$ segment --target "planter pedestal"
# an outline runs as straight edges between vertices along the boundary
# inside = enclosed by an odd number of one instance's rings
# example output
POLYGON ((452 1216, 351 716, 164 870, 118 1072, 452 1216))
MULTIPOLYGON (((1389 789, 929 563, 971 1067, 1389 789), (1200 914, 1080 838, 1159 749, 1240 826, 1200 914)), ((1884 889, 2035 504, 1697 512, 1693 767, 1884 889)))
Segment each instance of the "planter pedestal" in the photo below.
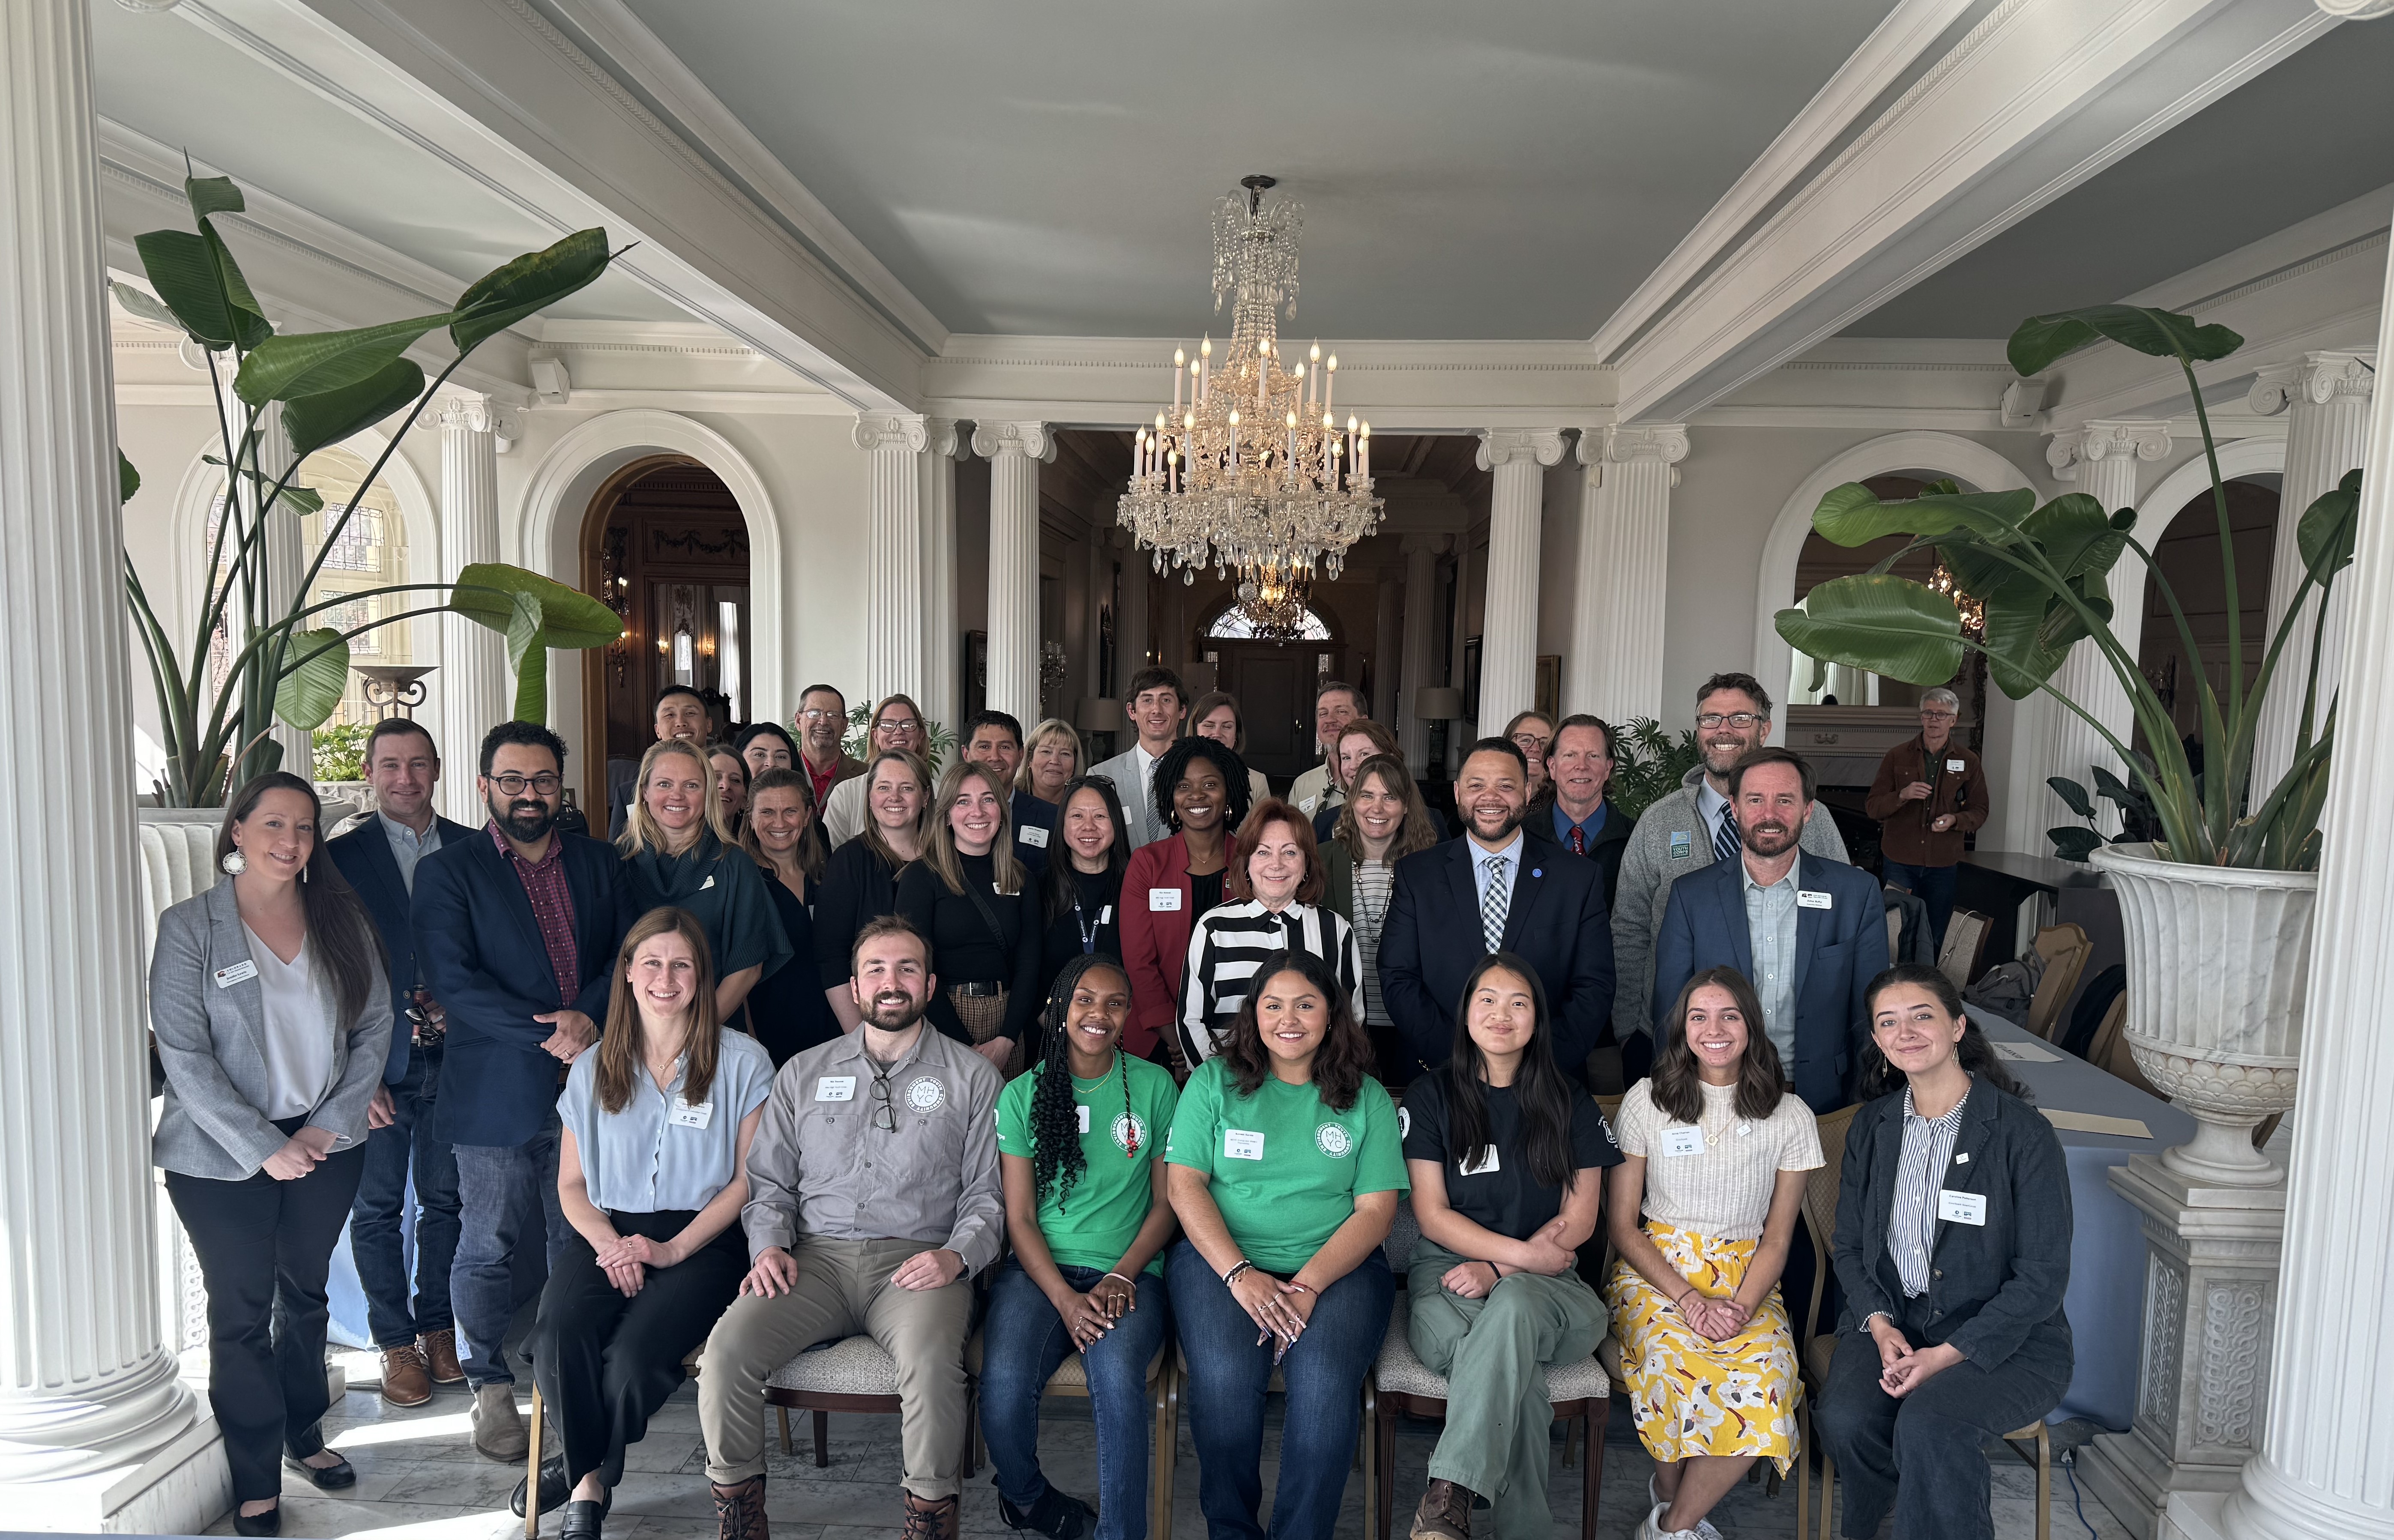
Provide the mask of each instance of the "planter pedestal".
POLYGON ((2143 1213, 2146 1267, 2143 1342, 2134 1421, 2128 1433, 2103 1433, 2080 1455, 2080 1471, 2089 1491, 2142 1540, 2160 1540, 2163 1511, 2172 1493, 2225 1493, 2234 1490, 2243 1463, 2258 1448, 2267 1395, 2284 1220, 2285 1187, 2213 1186, 2179 1174, 2163 1157, 2147 1154, 2111 1170, 2111 1185, 2143 1213))

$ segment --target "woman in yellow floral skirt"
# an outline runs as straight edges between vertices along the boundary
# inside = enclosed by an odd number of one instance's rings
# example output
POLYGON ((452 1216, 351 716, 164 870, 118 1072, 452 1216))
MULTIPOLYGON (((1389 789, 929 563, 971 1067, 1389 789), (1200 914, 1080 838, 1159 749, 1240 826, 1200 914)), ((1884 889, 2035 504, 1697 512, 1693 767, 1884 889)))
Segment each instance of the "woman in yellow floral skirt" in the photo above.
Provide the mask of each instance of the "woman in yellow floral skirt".
POLYGON ((1784 1091, 1780 1057, 1763 1030, 1763 1013, 1750 983, 1733 967, 1700 971, 1680 993, 1650 1078, 1628 1090, 1614 1130, 1624 1160, 1611 1172, 1608 1209, 1619 1265, 1604 1289, 1641 1440, 1657 1464, 1638 1540, 1718 1540, 1705 1515, 1759 1457, 1770 1458, 1783 1475, 1796 1456, 1796 1411, 1802 1386, 1788 1317, 1777 1286, 1800 1211, 1807 1172, 1823 1164, 1814 1116, 1799 1098, 1784 1091))

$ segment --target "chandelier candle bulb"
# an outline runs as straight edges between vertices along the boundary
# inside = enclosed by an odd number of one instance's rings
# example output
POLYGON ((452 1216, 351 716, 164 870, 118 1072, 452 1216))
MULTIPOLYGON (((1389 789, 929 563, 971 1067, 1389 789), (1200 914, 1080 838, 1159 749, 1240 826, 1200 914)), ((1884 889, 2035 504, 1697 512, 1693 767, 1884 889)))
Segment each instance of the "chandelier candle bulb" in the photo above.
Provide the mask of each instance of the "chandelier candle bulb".
POLYGON ((1186 362, 1185 355, 1182 349, 1176 349, 1174 359, 1174 395, 1172 411, 1177 415, 1180 411, 1182 382, 1181 372, 1186 362))
POLYGON ((1326 372, 1322 402, 1326 414, 1333 404, 1332 397, 1335 393, 1335 376, 1339 364, 1335 351, 1326 362, 1326 372))

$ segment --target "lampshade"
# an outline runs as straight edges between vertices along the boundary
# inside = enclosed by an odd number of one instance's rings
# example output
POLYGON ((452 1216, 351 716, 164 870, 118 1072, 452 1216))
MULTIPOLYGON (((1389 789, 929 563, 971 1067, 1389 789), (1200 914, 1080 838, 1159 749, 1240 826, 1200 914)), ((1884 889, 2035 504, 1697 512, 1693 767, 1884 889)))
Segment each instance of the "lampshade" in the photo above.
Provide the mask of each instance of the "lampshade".
POLYGON ((1114 732, 1124 731, 1127 725, 1127 717, 1121 702, 1110 697, 1085 697, 1080 700, 1075 710, 1074 725, 1079 731, 1092 732, 1114 732))
POLYGON ((1460 718, 1464 714, 1464 698, 1461 691, 1452 687, 1423 687, 1416 691, 1414 708, 1416 717, 1427 721, 1452 720, 1460 718))

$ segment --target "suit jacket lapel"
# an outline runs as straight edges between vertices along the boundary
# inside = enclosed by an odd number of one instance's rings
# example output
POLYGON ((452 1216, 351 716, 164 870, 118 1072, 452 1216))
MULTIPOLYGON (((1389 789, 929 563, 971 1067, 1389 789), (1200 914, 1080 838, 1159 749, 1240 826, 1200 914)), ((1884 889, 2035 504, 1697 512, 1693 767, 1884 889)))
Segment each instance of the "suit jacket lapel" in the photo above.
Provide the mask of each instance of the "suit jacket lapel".
POLYGON ((1728 879, 1714 889, 1720 907, 1722 928, 1730 938, 1736 967, 1750 979, 1754 972, 1753 950, 1743 896, 1743 876, 1741 862, 1729 865, 1728 879))
MULTIPOLYGON (((211 948, 211 987, 217 987, 213 973, 252 960, 247 930, 240 916, 232 882, 229 876, 214 886, 210 891, 211 948)), ((261 1066, 265 1060, 265 1025, 263 1020, 262 981, 254 976, 222 987, 241 1021, 252 1050, 261 1066)))
POLYGON ((370 908, 378 902, 401 915, 407 915, 410 905, 410 896, 389 847, 388 836, 377 819, 360 831, 359 846, 365 859, 366 867, 375 884, 380 890, 378 900, 369 898, 370 908))
POLYGON ((1544 888, 1543 861, 1539 859, 1534 842, 1525 837, 1514 876, 1514 884, 1504 930, 1505 949, 1518 952, 1532 914, 1544 888))
MULTIPOLYGON (((1991 1126, 1994 1109, 1993 1095, 1978 1077, 1973 1076, 1969 1101, 1957 1132, 1953 1155, 1945 1170, 1936 1174, 1936 1190, 1929 1195, 1931 1204, 1941 1209, 1939 1191, 1980 1191, 1979 1174, 1986 1165, 1985 1151, 1991 1141, 1991 1126)), ((1940 1216, 1936 1220, 1929 1249, 1932 1260, 1953 1223, 1940 1216)))
POLYGON ((1466 835, 1449 843, 1454 854, 1450 858, 1449 874, 1455 902, 1467 934, 1477 947, 1484 946, 1484 936, 1480 918, 1480 902, 1477 882, 1477 866, 1484 852, 1466 835))
MULTIPOLYGON (((1799 902, 1796 915, 1796 954, 1793 960, 1793 978, 1791 999, 1797 1004, 1799 1013, 1810 961, 1816 948, 1823 943, 1825 931, 1835 924, 1835 910, 1819 910, 1803 907, 1799 902)), ((1799 893, 1811 889, 1818 877, 1819 859, 1807 852, 1800 852, 1795 874, 1799 893)))
MULTIPOLYGON (((519 924, 524 943, 554 980, 554 968, 528 893, 516 871, 510 853, 500 849, 486 839, 476 847, 477 858, 489 862, 503 897, 501 902, 519 924)), ((558 981, 561 998, 570 1002, 573 994, 566 989, 562 981, 558 981)), ((582 906, 577 902, 576 911, 578 920, 582 906)))

